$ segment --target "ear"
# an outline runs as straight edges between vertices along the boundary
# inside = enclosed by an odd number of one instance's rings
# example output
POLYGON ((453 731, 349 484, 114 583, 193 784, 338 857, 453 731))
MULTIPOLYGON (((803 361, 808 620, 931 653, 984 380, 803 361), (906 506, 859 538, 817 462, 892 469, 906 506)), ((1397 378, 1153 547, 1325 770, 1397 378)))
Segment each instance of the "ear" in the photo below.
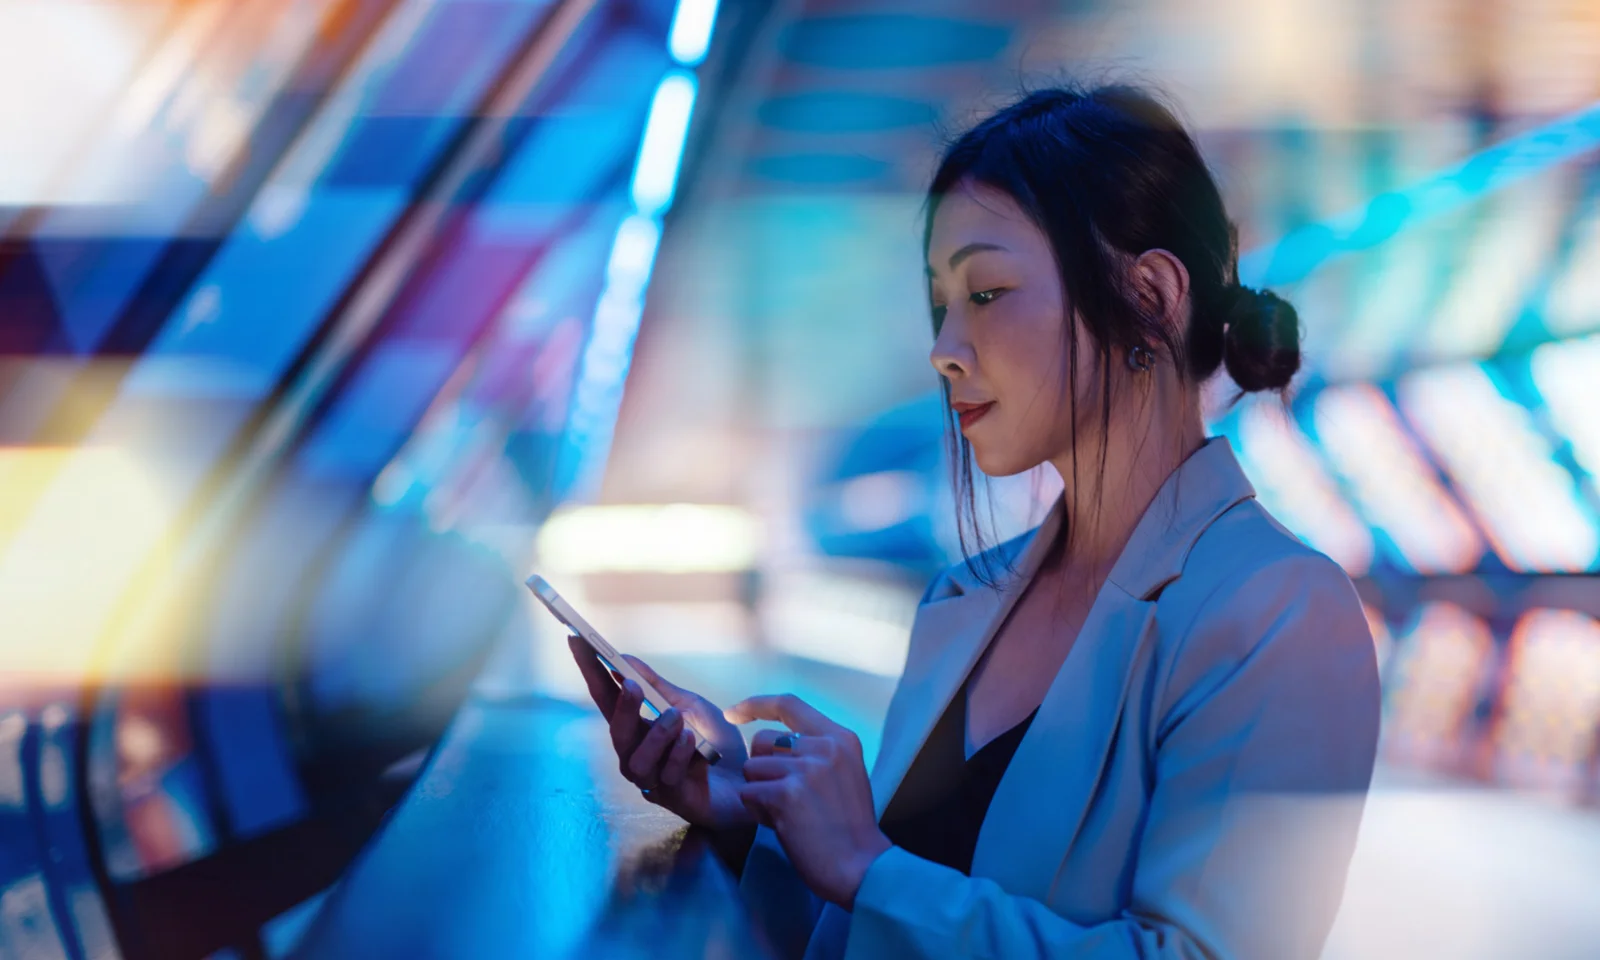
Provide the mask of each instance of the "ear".
POLYGON ((1156 319, 1175 333, 1181 334, 1189 313, 1190 278, 1186 267, 1176 256, 1164 249, 1151 249, 1140 255, 1135 261, 1131 270, 1134 288, 1141 305, 1152 318, 1156 319))

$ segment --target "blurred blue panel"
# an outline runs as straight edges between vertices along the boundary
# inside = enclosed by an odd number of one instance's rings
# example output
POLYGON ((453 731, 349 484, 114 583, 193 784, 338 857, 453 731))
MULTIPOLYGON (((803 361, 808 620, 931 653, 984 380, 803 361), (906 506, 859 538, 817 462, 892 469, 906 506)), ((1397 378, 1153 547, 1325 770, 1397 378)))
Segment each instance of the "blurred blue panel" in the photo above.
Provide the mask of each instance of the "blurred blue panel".
POLYGON ((606 37, 600 50, 576 65, 585 72, 572 88, 563 92, 559 102, 537 115, 518 153, 501 173, 474 217, 474 233, 491 237, 541 238, 570 216, 569 205, 591 201, 610 178, 627 175, 634 161, 651 96, 669 62, 659 43, 636 32, 625 32, 606 37))
POLYGON ((540 242, 574 215, 574 206, 590 198, 607 182, 625 177, 637 146, 642 116, 610 112, 554 117, 539 121, 527 144, 473 217, 473 232, 486 238, 540 242))
POLYGON ((514 311, 506 323, 506 335, 524 337, 538 333, 569 317, 581 317, 587 323, 600 292, 609 255, 619 224, 628 211, 620 184, 606 198, 598 198, 589 205, 592 211, 584 224, 559 238, 523 280, 508 309, 514 311))
POLYGON ((671 64, 660 37, 625 28, 609 30, 597 43, 598 49, 589 50, 574 60, 569 70, 581 71, 582 75, 567 87, 550 89, 548 95, 536 95, 536 106, 547 117, 558 113, 600 111, 638 111, 641 118, 656 85, 671 64))
POLYGON ((458 117, 367 117, 357 122, 337 160, 322 183, 339 188, 395 188, 410 189, 431 167, 444 143, 461 125, 458 117))
POLYGON ((762 103, 757 112, 761 123, 775 129, 800 133, 861 132, 930 126, 938 117, 939 109, 932 103, 900 97, 855 91, 841 90, 812 92, 775 97, 762 103))
POLYGON ((166 239, 150 237, 109 238, 93 237, 75 238, 64 237, 36 239, 34 246, 55 291, 60 325, 73 352, 89 353, 115 321, 166 246, 166 239))
POLYGON ((444 248, 426 273, 417 274, 394 310, 391 337, 433 341, 443 349, 449 348, 457 358, 463 354, 527 271, 538 251, 527 244, 485 241, 469 232, 444 248))
POLYGON ((771 181, 813 184, 840 184, 877 181, 883 178, 893 167, 888 161, 856 154, 805 153, 756 157, 748 160, 746 166, 751 175, 771 181))
POLYGON ((457 0, 436 5, 368 108, 372 115, 455 115, 472 106, 549 2, 521 2, 517 0, 457 0))
POLYGON ((513 2, 456 2, 435 7, 401 62, 389 75, 363 118, 356 123, 327 176, 326 182, 343 186, 410 187, 430 167, 437 152, 475 108, 508 59, 540 16, 543 4, 513 2))
POLYGON ((460 359, 456 348, 424 343, 393 342, 384 345, 370 358, 298 455, 296 465, 308 477, 370 479, 388 461, 460 359))
POLYGON ((0 267, 0 330, 0 354, 36 354, 50 351, 58 339, 60 325, 55 291, 35 251, 25 244, 0 267))
POLYGON ((382 236, 407 199, 401 192, 316 190, 297 219, 279 233, 265 235, 255 225, 242 228, 229 241, 147 353, 158 363, 141 362, 130 378, 134 387, 165 393, 171 387, 162 380, 161 358, 175 356, 211 360, 231 369, 234 395, 260 396, 269 392, 382 236))
POLYGON ((323 891, 284 912, 263 925, 261 934, 267 957, 276 959, 289 956, 296 948, 328 896, 328 891, 323 891))
POLYGON ((535 120, 506 168, 470 215, 465 228, 402 296, 390 336, 452 343, 461 356, 511 297, 539 251, 534 243, 553 227, 569 225, 606 186, 626 172, 632 160, 647 105, 665 59, 659 46, 636 32, 621 32, 605 38, 600 50, 581 64, 584 73, 572 86, 563 88, 556 111, 535 120))
POLYGON ((224 806, 235 838, 247 839, 304 819, 310 806, 292 762, 291 747, 281 716, 283 692, 279 685, 221 685, 211 686, 200 694, 200 711, 206 725, 202 733, 210 743, 224 806))
POLYGON ((862 14, 801 19, 786 28, 778 43, 785 58, 797 64, 838 69, 904 69, 986 61, 1000 54, 1011 40, 1009 27, 991 22, 899 14, 862 14))
MULTIPOLYGON (((111 332, 130 338, 114 346, 121 352, 145 344, 171 303, 187 289, 196 271, 232 226, 242 205, 298 135, 306 118, 316 109, 322 91, 394 3, 390 0, 351 0, 331 19, 305 5, 288 19, 309 25, 308 16, 322 21, 320 31, 287 31, 284 17, 254 49, 237 48, 223 71, 208 69, 180 80, 176 94, 166 96, 133 138, 109 137, 90 144, 71 178, 104 186, 115 183, 138 192, 125 205, 65 204, 46 211, 35 236, 50 248, 46 263, 61 300, 65 346, 82 353, 93 351, 111 332), (196 109, 197 96, 232 105, 233 114, 254 124, 238 163, 191 162, 196 151, 211 151, 215 111, 196 109)), ((164 69, 156 65, 143 79, 158 80, 164 69)), ((261 20, 259 10, 246 16, 261 20)))

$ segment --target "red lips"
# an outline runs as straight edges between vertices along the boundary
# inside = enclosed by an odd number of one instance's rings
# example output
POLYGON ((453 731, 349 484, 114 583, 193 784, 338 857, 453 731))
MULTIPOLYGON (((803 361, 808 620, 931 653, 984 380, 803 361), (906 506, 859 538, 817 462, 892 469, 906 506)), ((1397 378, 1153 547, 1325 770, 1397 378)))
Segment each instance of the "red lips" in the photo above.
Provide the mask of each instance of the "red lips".
POLYGON ((983 403, 953 402, 952 407, 958 414, 962 428, 966 429, 983 417, 994 405, 994 401, 983 403))

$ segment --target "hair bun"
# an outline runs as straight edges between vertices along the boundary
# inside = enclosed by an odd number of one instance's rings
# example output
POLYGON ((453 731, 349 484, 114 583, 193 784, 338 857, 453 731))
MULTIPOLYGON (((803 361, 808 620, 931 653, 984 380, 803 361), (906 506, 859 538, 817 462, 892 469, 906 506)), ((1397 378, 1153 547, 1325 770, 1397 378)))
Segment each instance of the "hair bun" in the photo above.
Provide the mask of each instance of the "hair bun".
POLYGON ((1291 304, 1270 292, 1236 285, 1228 292, 1230 299, 1225 317, 1224 360, 1229 375, 1244 392, 1280 390, 1287 387, 1300 365, 1300 329, 1297 312, 1291 304))

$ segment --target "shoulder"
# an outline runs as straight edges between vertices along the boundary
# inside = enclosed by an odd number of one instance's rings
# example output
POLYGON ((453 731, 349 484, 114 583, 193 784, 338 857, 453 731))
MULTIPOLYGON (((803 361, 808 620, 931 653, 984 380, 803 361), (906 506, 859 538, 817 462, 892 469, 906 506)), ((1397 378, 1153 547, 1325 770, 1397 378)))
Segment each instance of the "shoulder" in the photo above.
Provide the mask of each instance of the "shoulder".
POLYGON ((1355 587, 1339 564, 1297 539, 1252 498, 1227 511, 1196 541, 1179 578, 1171 583, 1157 601, 1162 682, 1172 701, 1205 694, 1208 689, 1246 673, 1267 682, 1345 678, 1362 690, 1348 693, 1376 696, 1376 661, 1370 631, 1355 587))
POLYGON ((1339 565, 1289 532, 1253 498, 1240 502, 1217 519, 1197 539, 1184 564, 1182 574, 1163 591, 1157 603, 1168 622, 1188 616, 1248 615, 1252 610, 1269 617, 1275 609, 1298 600, 1328 600, 1359 613, 1360 604, 1351 581, 1339 565))

